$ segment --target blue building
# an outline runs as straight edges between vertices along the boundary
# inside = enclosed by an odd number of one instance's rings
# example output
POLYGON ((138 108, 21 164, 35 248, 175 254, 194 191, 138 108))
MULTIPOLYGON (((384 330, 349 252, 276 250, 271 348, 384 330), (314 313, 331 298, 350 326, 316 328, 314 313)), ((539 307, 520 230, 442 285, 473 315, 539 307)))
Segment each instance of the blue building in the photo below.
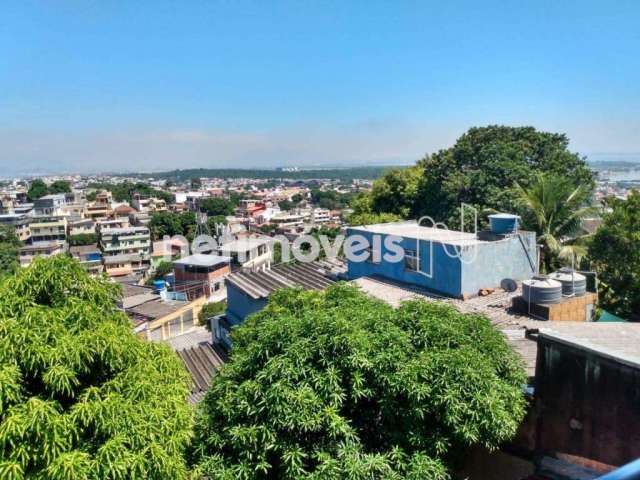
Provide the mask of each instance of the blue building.
POLYGON ((534 232, 516 231, 511 233, 481 232, 477 234, 420 226, 415 222, 399 222, 347 228, 347 239, 355 235, 361 235, 370 245, 360 252, 369 254, 369 259, 361 261, 348 260, 348 276, 350 280, 366 276, 377 276, 404 283, 415 285, 445 296, 460 298, 477 295, 480 289, 499 287, 509 280, 517 281, 529 278, 536 272, 537 266, 536 236, 534 232), (396 254, 398 250, 405 252, 400 262, 396 254))
POLYGON ((326 288, 337 280, 337 273, 334 266, 328 262, 310 262, 312 263, 280 264, 268 269, 253 271, 238 271, 228 276, 225 280, 227 295, 227 308, 223 319, 214 317, 212 327, 215 342, 230 346, 229 335, 230 328, 242 322, 247 316, 259 311, 266 306, 269 296, 277 290, 284 288, 298 287, 308 290, 326 288))

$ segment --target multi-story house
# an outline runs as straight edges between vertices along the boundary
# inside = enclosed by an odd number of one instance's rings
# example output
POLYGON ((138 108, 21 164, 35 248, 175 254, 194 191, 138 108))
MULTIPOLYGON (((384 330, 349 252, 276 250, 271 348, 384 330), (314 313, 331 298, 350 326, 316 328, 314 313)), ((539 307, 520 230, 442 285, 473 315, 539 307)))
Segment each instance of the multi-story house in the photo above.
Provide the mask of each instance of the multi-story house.
POLYGON ((268 237, 244 237, 224 244, 219 247, 219 253, 224 256, 231 257, 231 266, 233 270, 240 269, 258 270, 259 269, 269 268, 272 258, 272 245, 273 241, 268 237))
POLYGON ((113 200, 111 192, 105 191, 97 193, 95 201, 91 203, 86 205, 85 210, 85 217, 96 219, 99 218, 104 218, 110 216, 112 212, 112 204, 113 200))
POLYGON ((34 201, 33 212, 35 216, 53 216, 64 215, 63 210, 66 204, 66 198, 64 194, 52 194, 50 195, 46 195, 34 201))
POLYGON ((101 228, 99 235, 100 240, 99 244, 104 256, 105 269, 108 275, 113 276, 127 275, 131 273, 136 273, 143 274, 149 267, 149 263, 151 250, 150 233, 148 227, 128 227, 124 228, 101 228))
POLYGON ((20 265, 24 267, 29 265, 35 257, 47 257, 58 254, 64 253, 65 249, 65 243, 57 241, 51 241, 47 242, 40 242, 36 244, 28 244, 20 248, 19 257, 20 265))
POLYGON ((15 227, 15 232, 19 240, 23 242, 28 242, 30 238, 30 221, 26 214, 17 214, 0 214, 0 225, 9 225, 15 227))
POLYGON ((63 216, 37 216, 31 218, 30 226, 30 240, 32 244, 56 241, 63 243, 66 239, 67 233, 67 217, 63 216))
POLYGON ((174 261, 175 291, 185 293, 189 299, 193 299, 203 296, 208 297, 210 301, 218 301, 223 300, 226 296, 224 285, 224 279, 231 272, 230 267, 231 258, 223 256, 215 255, 196 254, 174 261))

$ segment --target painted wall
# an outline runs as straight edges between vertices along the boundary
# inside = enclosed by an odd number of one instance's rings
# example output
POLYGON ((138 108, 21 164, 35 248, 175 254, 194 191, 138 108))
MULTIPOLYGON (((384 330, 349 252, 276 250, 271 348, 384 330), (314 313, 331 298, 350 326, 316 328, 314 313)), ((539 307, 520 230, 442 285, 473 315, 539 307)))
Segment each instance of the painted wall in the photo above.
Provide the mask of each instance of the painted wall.
POLYGON ((462 255, 463 259, 461 288, 462 294, 476 295, 481 288, 495 288, 500 286, 501 282, 505 279, 522 280, 530 278, 535 273, 536 265, 536 236, 534 232, 520 232, 518 236, 514 236, 486 243, 478 244, 476 254, 471 250, 463 250, 462 255))
MULTIPOLYGON (((455 257, 456 251, 453 247, 435 243, 419 241, 420 253, 420 267, 421 273, 405 269, 404 261, 394 263, 386 262, 383 258, 380 263, 348 261, 348 276, 349 280, 367 276, 372 276, 376 275, 400 282, 416 285, 441 294, 456 297, 461 295, 461 261, 455 257)), ((372 243, 374 236, 379 235, 381 239, 381 256, 389 252, 384 247, 385 235, 348 229, 347 236, 356 234, 363 235, 372 243)), ((403 238, 401 245, 404 249, 416 250, 416 239, 403 238)))
POLYGON ((249 315, 258 311, 265 307, 267 303, 267 299, 254 299, 243 292, 233 285, 226 281, 227 299, 227 307, 226 312, 227 320, 233 325, 240 323, 249 315))
MULTIPOLYGON (((476 295, 481 288, 498 288, 504 279, 524 280, 531 277, 535 270, 536 258, 536 240, 534 232, 521 232, 521 237, 515 236, 504 239, 478 244, 474 247, 459 247, 421 240, 419 244, 420 250, 420 273, 405 269, 405 262, 393 263, 385 262, 383 258, 380 263, 348 261, 348 278, 353 279, 376 275, 400 282, 416 285, 434 292, 453 297, 461 297, 465 295, 476 295)), ((382 240, 382 256, 387 251, 384 247, 384 239, 387 235, 348 229, 347 235, 359 234, 373 242, 373 237, 379 235, 382 240)), ((403 238, 401 244, 404 249, 416 250, 416 239, 403 238)))

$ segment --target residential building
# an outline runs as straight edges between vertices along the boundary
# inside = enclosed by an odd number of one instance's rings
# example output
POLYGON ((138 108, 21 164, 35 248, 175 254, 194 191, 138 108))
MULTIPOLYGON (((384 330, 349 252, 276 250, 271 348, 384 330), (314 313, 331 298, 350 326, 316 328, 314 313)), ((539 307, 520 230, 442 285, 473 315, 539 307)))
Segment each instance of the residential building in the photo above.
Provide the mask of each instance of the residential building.
POLYGON ((68 223, 68 228, 69 236, 84 234, 92 234, 96 233, 96 224, 93 219, 87 218, 88 219, 70 220, 68 223))
POLYGON ((266 306, 269 296, 275 291, 282 288, 300 287, 306 289, 323 289, 335 282, 338 278, 335 265, 328 262, 314 262, 310 263, 288 264, 280 264, 268 269, 253 271, 240 271, 233 273, 226 278, 227 302, 227 307, 224 317, 214 317, 212 328, 215 341, 224 345, 230 347, 229 333, 231 326, 241 323, 247 316, 260 310, 266 306))
POLYGON ((244 237, 224 244, 219 247, 219 252, 221 255, 231 257, 231 263, 232 269, 244 268, 249 269, 269 268, 272 257, 272 240, 268 237, 244 237))
POLYGON ((295 228, 303 226, 305 220, 305 216, 301 214, 297 213, 292 213, 282 212, 281 214, 275 215, 270 218, 269 223, 270 223, 284 229, 295 228))
POLYGON ((196 254, 174 261, 175 291, 185 293, 189 299, 194 299, 204 295, 211 301, 222 301, 226 296, 224 282, 225 277, 231 272, 230 266, 231 258, 223 256, 215 255, 196 254))
POLYGON ((125 227, 121 228, 101 228, 99 232, 100 234, 100 246, 105 256, 123 254, 138 254, 147 260, 151 251, 150 234, 148 227, 125 227))
POLYGON ((100 219, 96 221, 96 231, 99 232, 106 229, 119 229, 131 227, 128 216, 123 217, 109 218, 100 219))
POLYGON ((105 270, 109 276, 115 276, 128 275, 132 273, 143 274, 148 270, 151 250, 150 233, 148 228, 144 227, 128 227, 124 228, 101 228, 99 235, 99 242, 104 258, 105 270))
POLYGON ((111 192, 107 191, 101 191, 96 194, 96 199, 85 206, 85 217, 95 219, 109 217, 112 213, 112 206, 113 198, 111 192))
POLYGON ((0 214, 0 225, 9 225, 14 227, 16 235, 20 241, 24 242, 28 242, 30 238, 30 220, 28 216, 24 214, 0 214))
POLYGON ((64 194, 52 194, 50 195, 46 195, 34 201, 33 211, 35 216, 60 216, 64 215, 63 208, 66 204, 66 198, 64 194))
POLYGON ((92 245, 72 246, 69 247, 69 252, 73 258, 75 258, 90 274, 97 275, 103 272, 102 254, 97 244, 90 244, 92 245))
POLYGON ((30 241, 35 244, 35 243, 56 241, 64 242, 67 235, 67 217, 63 216, 37 216, 31 218, 30 225, 30 241))
POLYGON ((142 198, 141 195, 137 193, 133 195, 132 203, 132 207, 136 209, 138 212, 155 213, 153 212, 165 211, 167 210, 167 206, 165 201, 154 197, 146 198, 142 198))
POLYGON ((148 261, 140 253, 125 253, 123 254, 104 254, 103 259, 104 267, 105 271, 109 277, 119 277, 133 275, 137 277, 143 276, 149 267, 148 261))
POLYGON ((139 335, 149 340, 156 341, 166 340, 192 331, 197 328, 197 317, 206 301, 206 297, 201 297, 193 301, 188 301, 184 294, 156 290, 152 288, 129 284, 122 284, 123 289, 122 308, 131 319, 134 325, 134 331, 139 335))
POLYGON ((347 237, 359 235, 368 241, 370 246, 366 253, 370 254, 367 261, 348 261, 348 279, 377 276, 408 284, 412 284, 449 297, 463 298, 476 295, 483 289, 500 287, 504 281, 515 281, 527 279, 537 272, 536 236, 534 232, 518 231, 507 235, 489 231, 476 234, 422 226, 414 222, 400 222, 347 228, 347 237), (394 255, 393 240, 404 254, 401 261, 391 261, 390 257, 394 255))
POLYGON ((21 266, 27 266, 32 262, 34 258, 40 256, 47 257, 65 252, 65 243, 58 241, 50 241, 46 242, 40 242, 36 244, 29 244, 21 247, 19 253, 19 261, 21 266))

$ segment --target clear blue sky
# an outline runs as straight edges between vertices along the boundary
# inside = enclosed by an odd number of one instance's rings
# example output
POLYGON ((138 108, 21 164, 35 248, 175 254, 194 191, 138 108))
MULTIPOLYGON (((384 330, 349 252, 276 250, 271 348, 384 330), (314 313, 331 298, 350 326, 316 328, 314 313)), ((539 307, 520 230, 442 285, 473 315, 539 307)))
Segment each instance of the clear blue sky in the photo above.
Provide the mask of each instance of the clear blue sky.
POLYGON ((43 170, 142 170, 197 166, 257 166, 411 162, 426 153, 448 146, 470 126, 495 123, 525 125, 569 134, 573 149, 589 155, 638 154, 640 144, 640 1, 578 1, 358 2, 182 1, 36 1, 3 1, 0 28, 0 166, 8 171, 43 170))

